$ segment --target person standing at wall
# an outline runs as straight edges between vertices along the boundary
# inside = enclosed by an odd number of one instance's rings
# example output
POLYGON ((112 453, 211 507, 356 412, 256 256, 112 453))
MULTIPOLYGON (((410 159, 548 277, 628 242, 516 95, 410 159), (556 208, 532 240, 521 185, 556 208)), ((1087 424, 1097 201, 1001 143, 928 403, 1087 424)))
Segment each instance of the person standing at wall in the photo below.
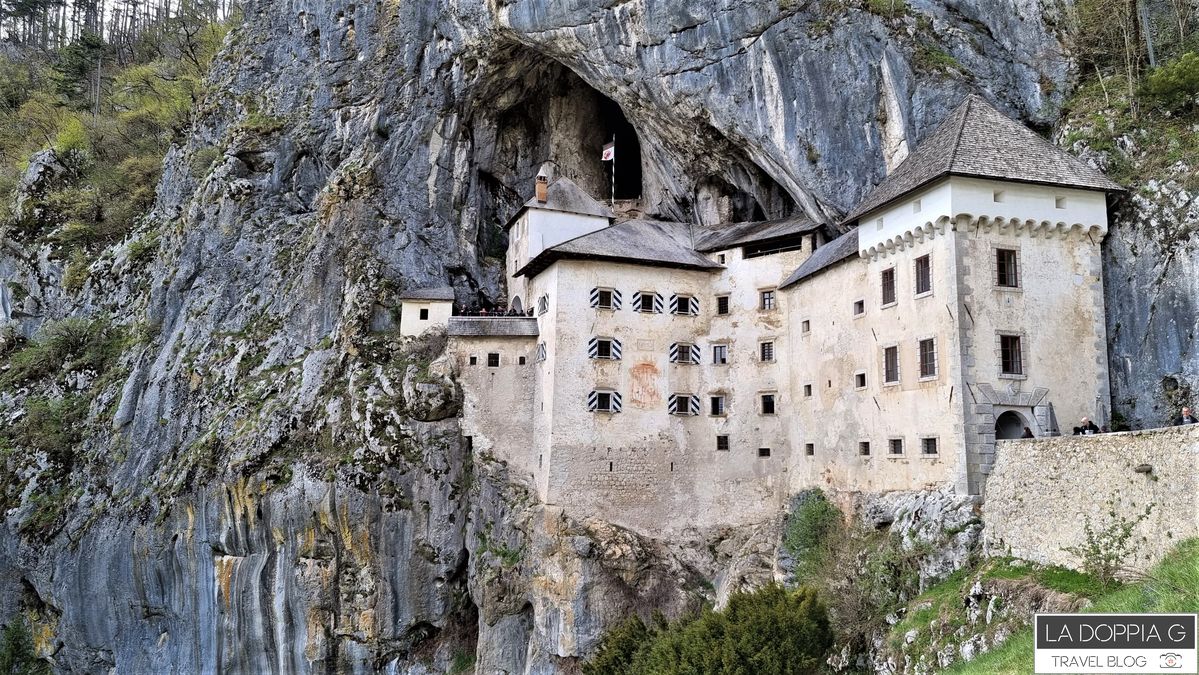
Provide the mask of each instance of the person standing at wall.
POLYGON ((1175 419, 1175 425, 1178 426, 1199 423, 1199 418, 1196 418, 1189 407, 1183 407, 1180 416, 1175 419))

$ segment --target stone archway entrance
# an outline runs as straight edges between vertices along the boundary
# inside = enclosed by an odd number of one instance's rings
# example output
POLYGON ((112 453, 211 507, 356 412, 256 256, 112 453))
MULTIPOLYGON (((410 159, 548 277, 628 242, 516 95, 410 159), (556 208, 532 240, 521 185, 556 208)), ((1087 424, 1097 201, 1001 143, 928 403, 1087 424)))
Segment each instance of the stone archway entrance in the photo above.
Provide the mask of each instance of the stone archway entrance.
POLYGON ((524 310, 522 302, 520 296, 515 296, 511 304, 511 309, 515 311, 518 314, 523 314, 524 310))
POLYGON ((1009 410, 1003 413, 996 418, 995 427, 995 436, 997 440, 1012 439, 1017 439, 1022 438, 1025 426, 1032 428, 1027 419, 1018 412, 1009 410))

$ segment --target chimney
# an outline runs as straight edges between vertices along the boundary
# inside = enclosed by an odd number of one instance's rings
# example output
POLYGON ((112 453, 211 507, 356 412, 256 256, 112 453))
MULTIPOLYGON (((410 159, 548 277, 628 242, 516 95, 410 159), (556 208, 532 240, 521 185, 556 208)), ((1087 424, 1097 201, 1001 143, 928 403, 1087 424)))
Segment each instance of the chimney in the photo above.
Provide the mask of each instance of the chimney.
POLYGON ((536 200, 540 203, 546 203, 548 198, 548 186, 550 179, 551 169, 547 163, 543 165, 536 178, 535 192, 536 200))

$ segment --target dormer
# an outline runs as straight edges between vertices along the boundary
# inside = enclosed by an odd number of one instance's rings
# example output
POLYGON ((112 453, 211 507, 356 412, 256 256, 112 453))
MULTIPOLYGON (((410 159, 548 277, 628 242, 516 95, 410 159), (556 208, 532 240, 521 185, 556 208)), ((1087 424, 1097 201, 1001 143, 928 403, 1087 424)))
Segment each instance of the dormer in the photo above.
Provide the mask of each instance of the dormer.
POLYGON ((1124 190, 1104 175, 1006 115, 978 95, 971 95, 847 216, 843 225, 858 225, 859 255, 876 258, 943 231, 962 216, 1004 228, 1033 231, 1081 231, 1103 238, 1107 231, 1107 194, 1124 190))
POLYGON ((563 177, 554 178, 551 164, 546 163, 536 177, 534 196, 521 207, 505 226, 508 234, 507 269, 510 279, 533 258, 546 249, 567 241, 608 227, 616 216, 609 208, 589 195, 570 179, 563 177))

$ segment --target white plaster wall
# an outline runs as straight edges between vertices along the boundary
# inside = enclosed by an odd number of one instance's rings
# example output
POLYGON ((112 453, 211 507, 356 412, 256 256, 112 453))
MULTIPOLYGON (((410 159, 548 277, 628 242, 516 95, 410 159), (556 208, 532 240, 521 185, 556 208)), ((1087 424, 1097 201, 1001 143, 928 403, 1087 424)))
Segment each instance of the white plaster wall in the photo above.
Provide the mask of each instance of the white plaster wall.
POLYGON ((923 225, 927 222, 936 222, 938 218, 951 216, 953 207, 951 187, 949 179, 942 181, 912 194, 886 207, 867 213, 859 220, 859 252, 867 252, 872 248, 923 225), (919 212, 915 212, 913 204, 918 199, 921 203, 919 212), (883 220, 881 229, 878 224, 879 219, 883 220))
POLYGON ((796 402, 791 435, 793 442, 789 476, 792 491, 816 487, 837 491, 872 491, 931 489, 955 483, 962 463, 962 427, 960 371, 955 301, 956 269, 952 236, 938 236, 890 257, 873 262, 854 257, 790 288, 787 293, 793 350, 790 392, 796 402), (938 373, 934 379, 919 378, 917 340, 930 337, 937 341, 938 373), (914 259, 925 254, 931 255, 933 289, 930 295, 915 297, 914 259), (885 385, 883 348, 893 344, 899 346, 900 384, 885 385), (881 300, 881 271, 892 266, 896 268, 897 303, 884 309, 881 300), (938 438, 938 454, 922 456, 919 440, 926 436, 938 438), (905 451, 899 456, 889 455, 888 440, 902 437, 905 451), (868 379, 865 389, 857 389, 854 375, 864 370, 868 379), (865 300, 865 315, 854 317, 854 301, 865 300), (870 442, 870 456, 859 455, 860 441, 870 442), (813 443, 815 454, 807 457, 804 444, 813 443), (812 397, 804 397, 804 385, 812 385, 812 397), (809 320, 810 332, 803 333, 802 321, 809 320))
POLYGON ((514 476, 532 480, 536 467, 536 455, 532 444, 537 368, 533 362, 534 338, 451 337, 448 346, 463 394, 461 426, 463 436, 471 437, 474 453, 491 455, 500 460, 508 462, 514 476), (487 354, 491 352, 500 353, 501 359, 499 368, 487 367, 487 354), (469 360, 472 355, 477 358, 477 365, 470 365, 469 360), (526 364, 519 364, 520 357, 525 357, 526 364))
POLYGON ((446 327, 453 312, 453 302, 443 301, 401 300, 400 334, 404 336, 419 335, 430 328, 435 327, 442 328, 446 327), (428 320, 420 320, 420 309, 428 309, 428 320))

